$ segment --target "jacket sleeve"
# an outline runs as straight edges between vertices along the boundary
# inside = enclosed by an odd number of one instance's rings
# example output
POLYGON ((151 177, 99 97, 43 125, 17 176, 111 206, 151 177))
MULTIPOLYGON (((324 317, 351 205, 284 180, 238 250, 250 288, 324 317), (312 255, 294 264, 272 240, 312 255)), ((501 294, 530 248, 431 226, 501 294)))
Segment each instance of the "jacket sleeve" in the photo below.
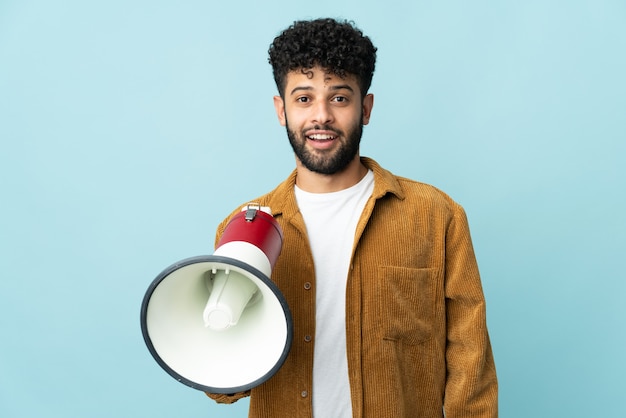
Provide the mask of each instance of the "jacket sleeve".
POLYGON ((494 418, 498 417, 497 381, 494 361, 486 324, 486 310, 484 297, 466 216, 462 206, 456 205, 454 214, 448 226, 446 235, 445 288, 447 327, 446 363, 447 373, 444 404, 445 416, 449 418, 475 417, 486 418, 494 418))
POLYGON ((231 404, 237 401, 250 395, 250 390, 246 391, 232 394, 217 394, 205 392, 206 395, 218 403, 227 404, 231 404))

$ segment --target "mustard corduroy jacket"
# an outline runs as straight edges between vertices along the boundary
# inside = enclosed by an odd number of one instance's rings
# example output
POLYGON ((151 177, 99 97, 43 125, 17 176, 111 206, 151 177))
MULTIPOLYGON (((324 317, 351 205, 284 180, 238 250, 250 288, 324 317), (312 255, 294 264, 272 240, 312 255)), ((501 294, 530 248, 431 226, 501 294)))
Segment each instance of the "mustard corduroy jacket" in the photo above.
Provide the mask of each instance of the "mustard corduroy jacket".
MULTIPOLYGON (((431 186, 394 175, 364 156, 361 161, 375 173, 374 191, 358 221, 346 292, 346 324, 348 369, 354 418, 443 418, 463 418, 497 418, 497 378, 486 323, 485 301, 464 209, 441 191, 431 186)), ((303 218, 299 212, 294 193, 295 171, 273 191, 255 200, 260 205, 270 207, 284 234, 283 248, 272 273, 272 279, 284 294, 293 316, 294 332, 292 347, 281 369, 269 380, 248 392, 231 395, 207 394, 218 402, 231 403, 245 396, 251 395, 249 416, 255 418, 312 418, 312 386, 315 325, 315 279, 313 262, 303 218)), ((231 216, 218 226, 218 240, 231 216)))

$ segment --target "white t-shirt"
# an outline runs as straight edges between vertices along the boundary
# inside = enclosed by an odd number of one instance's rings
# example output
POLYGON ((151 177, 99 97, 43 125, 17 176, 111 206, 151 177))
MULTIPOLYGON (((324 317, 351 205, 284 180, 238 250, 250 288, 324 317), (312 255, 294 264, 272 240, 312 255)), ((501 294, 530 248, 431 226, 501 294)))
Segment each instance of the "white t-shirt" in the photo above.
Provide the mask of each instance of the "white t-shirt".
POLYGON ((357 223, 374 187, 374 174, 369 170, 365 177, 357 184, 347 189, 330 193, 311 193, 303 191, 296 186, 295 191, 297 202, 304 219, 315 265, 316 301, 316 333, 314 341, 314 360, 312 396, 314 417, 352 418, 352 412, 346 353, 345 308, 346 285, 357 223))

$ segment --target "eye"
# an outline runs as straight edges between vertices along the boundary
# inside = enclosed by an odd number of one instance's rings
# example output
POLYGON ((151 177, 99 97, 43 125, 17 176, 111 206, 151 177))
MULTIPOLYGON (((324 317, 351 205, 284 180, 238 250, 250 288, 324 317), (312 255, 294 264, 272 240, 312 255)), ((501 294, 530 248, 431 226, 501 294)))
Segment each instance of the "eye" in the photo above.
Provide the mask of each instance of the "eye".
POLYGON ((331 100, 337 103, 347 103, 348 101, 348 99, 344 96, 336 96, 331 100))
POLYGON ((310 101, 308 97, 304 96, 299 96, 301 97, 296 98, 296 102, 301 103, 308 103, 310 101))

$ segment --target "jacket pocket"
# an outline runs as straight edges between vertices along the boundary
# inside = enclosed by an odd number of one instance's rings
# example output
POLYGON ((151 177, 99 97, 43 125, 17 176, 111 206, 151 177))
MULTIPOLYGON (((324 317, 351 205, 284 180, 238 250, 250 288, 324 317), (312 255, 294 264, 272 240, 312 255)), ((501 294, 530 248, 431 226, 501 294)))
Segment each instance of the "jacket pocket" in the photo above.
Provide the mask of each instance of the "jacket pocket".
POLYGON ((377 300, 379 319, 382 326, 383 338, 389 340, 399 340, 408 344, 418 344, 433 338, 435 299, 435 291, 436 269, 430 268, 419 269, 393 266, 380 266, 378 276, 379 296, 377 300))

